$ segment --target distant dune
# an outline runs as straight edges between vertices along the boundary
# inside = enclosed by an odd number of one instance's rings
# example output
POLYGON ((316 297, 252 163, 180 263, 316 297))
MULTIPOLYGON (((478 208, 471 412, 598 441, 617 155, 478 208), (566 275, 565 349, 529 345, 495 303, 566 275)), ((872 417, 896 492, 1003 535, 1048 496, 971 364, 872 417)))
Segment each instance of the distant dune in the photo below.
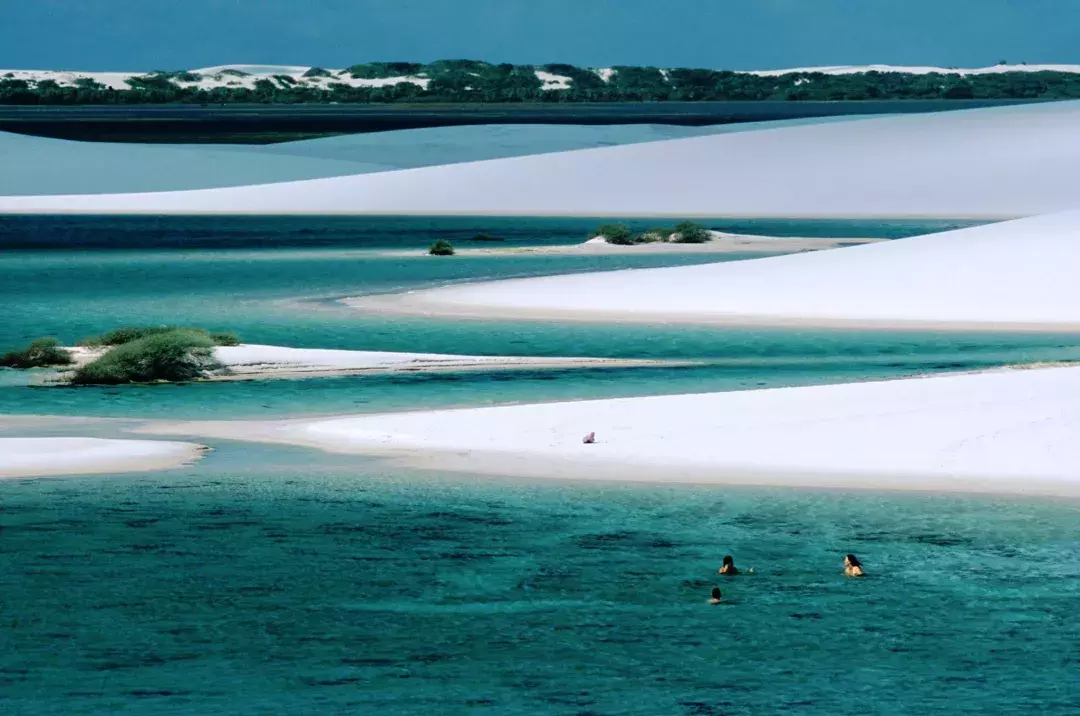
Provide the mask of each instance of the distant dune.
POLYGON ((200 213, 297 213, 636 216, 867 217, 1006 218, 1054 212, 1077 207, 1076 187, 1080 185, 1080 101, 885 117, 760 130, 343 177, 199 191, 122 194, 94 196, 1 197, 1 212, 200 213))
MULTIPOLYGON (((353 77, 348 69, 313 68, 309 66, 235 64, 194 69, 170 74, 187 76, 172 79, 178 86, 211 89, 222 87, 254 89, 256 81, 268 79, 299 86, 324 87, 337 83, 358 87, 379 87, 407 83, 426 88, 431 80, 426 74, 368 78, 353 77)), ((888 72, 917 75, 935 73, 966 76, 1016 72, 1055 72, 1080 73, 1080 64, 1002 64, 983 68, 958 68, 954 67, 871 65, 807 67, 763 70, 736 70, 736 73, 763 76, 777 76, 796 73, 818 73, 830 75, 855 74, 867 72, 888 72)), ((113 89, 122 90, 131 89, 127 80, 152 75, 148 71, 112 72, 57 70, 0 69, 0 79, 4 78, 37 82, 51 80, 62 86, 75 86, 79 80, 91 80, 113 89)), ((571 87, 572 77, 536 68, 535 73, 545 90, 565 90, 571 87)), ((616 72, 611 68, 582 68, 604 83, 608 83, 616 72)))

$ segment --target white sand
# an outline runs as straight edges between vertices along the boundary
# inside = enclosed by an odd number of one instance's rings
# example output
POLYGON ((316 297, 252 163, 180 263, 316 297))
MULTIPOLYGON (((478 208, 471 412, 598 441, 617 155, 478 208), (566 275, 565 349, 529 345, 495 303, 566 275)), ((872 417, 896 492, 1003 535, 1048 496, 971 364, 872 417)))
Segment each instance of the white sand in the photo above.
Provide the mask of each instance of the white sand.
POLYGON ((633 216, 942 217, 1017 217, 1061 211, 1079 206, 1075 188, 1080 185, 1080 101, 927 114, 894 116, 779 128, 334 178, 204 190, 104 195, 0 197, 0 212, 179 213, 319 213, 633 216))
MULTIPOLYGON (((455 370, 500 370, 521 369, 668 366, 686 364, 691 361, 679 361, 595 358, 582 357, 480 356, 420 353, 297 348, 251 344, 220 346, 214 349, 215 358, 226 370, 211 376, 210 380, 228 380, 254 378, 282 378, 323 377, 361 373, 424 372, 455 370)), ((106 349, 77 347, 66 347, 79 366, 102 355, 106 349)))
POLYGON ((174 435, 199 435, 313 446, 332 451, 397 457, 432 468, 563 478, 765 483, 796 485, 980 490, 1080 494, 1080 406, 1080 368, 1068 367, 781 389, 377 415, 298 421, 157 424, 147 432, 174 435), (598 443, 585 446, 581 436, 595 430, 598 443))
POLYGON ((232 347, 217 347, 214 355, 225 366, 232 377, 264 377, 339 374, 361 372, 384 372, 450 370, 479 370, 525 368, 589 367, 625 367, 641 365, 660 365, 663 361, 560 357, 466 356, 460 355, 343 350, 304 349, 258 345, 243 345, 232 347))
POLYGON ((754 70, 744 71, 740 73, 764 76, 777 76, 794 73, 818 73, 830 75, 860 74, 868 72, 895 73, 921 75, 934 73, 943 74, 955 74, 961 76, 995 74, 1010 72, 1048 72, 1080 73, 1080 64, 1054 64, 1012 65, 1004 64, 980 68, 946 68, 935 66, 902 66, 873 64, 870 65, 805 67, 770 70, 754 70))
POLYGON ((0 438, 0 478, 45 476, 56 475, 113 473, 176 468, 189 463, 198 458, 205 448, 192 443, 139 440, 121 440, 78 437, 45 437, 21 438, 0 438))
POLYGON ((459 285, 405 294, 346 301, 355 306, 407 312, 561 318, 744 323, 850 323, 900 327, 1080 329, 1080 284, 1076 279, 1076 266, 1080 264, 1080 212, 1071 212, 846 248, 742 261, 673 268, 625 270, 459 285))

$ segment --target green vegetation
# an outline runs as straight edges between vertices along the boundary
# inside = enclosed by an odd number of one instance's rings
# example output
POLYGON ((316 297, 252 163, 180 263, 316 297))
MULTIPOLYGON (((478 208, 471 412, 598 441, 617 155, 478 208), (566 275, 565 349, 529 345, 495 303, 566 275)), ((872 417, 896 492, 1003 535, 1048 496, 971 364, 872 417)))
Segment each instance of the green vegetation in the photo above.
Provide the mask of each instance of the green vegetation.
MULTIPOLYGON (((131 89, 115 90, 88 79, 77 81, 75 86, 63 86, 52 80, 32 81, 0 76, 0 104, 33 105, 185 103, 258 103, 533 102, 564 102, 813 100, 818 101, 894 99, 1053 99, 1080 98, 1080 74, 1064 72, 1037 72, 1015 71, 969 76, 938 73, 916 75, 893 72, 869 72, 845 75, 801 72, 770 76, 704 69, 614 66, 606 81, 598 71, 566 64, 528 65, 496 64, 472 60, 440 60, 432 63, 380 62, 350 66, 346 72, 356 79, 381 79, 406 76, 428 79, 426 88, 411 81, 380 87, 353 87, 344 82, 334 82, 331 71, 315 67, 304 73, 306 78, 331 78, 327 83, 306 83, 285 75, 259 79, 253 87, 230 86, 207 89, 179 84, 199 81, 198 73, 158 71, 126 80, 131 89), (567 89, 546 89, 535 73, 539 69, 569 79, 567 89)), ((250 75, 238 70, 224 70, 220 74, 238 79, 250 75)))
POLYGON ((599 227, 596 231, 596 236, 604 238, 609 244, 620 245, 631 245, 637 242, 629 227, 624 224, 606 224, 599 227))
POLYGON ((439 239, 430 246, 428 253, 434 256, 452 256, 455 252, 451 243, 444 239, 439 239))
POLYGON ((179 331, 183 331, 201 335, 210 341, 212 345, 230 346, 239 345, 239 338, 233 333, 212 333, 201 328, 161 325, 163 326, 146 326, 124 327, 110 331, 102 335, 86 338, 79 342, 79 346, 90 347, 109 347, 122 345, 151 336, 179 331))
POLYGON ((42 367, 53 367, 70 365, 73 361, 69 353, 60 347, 60 342, 54 338, 39 338, 25 348, 8 352, 0 357, 0 367, 23 369, 42 367))
POLYGON ((683 221, 676 225, 673 232, 673 238, 671 239, 674 243, 695 244, 707 243, 711 240, 711 236, 705 227, 690 221, 683 221))
POLYGON ((683 221, 671 229, 661 227, 649 229, 639 234, 634 234, 626 224, 606 224, 601 226, 596 230, 595 235, 604 238, 609 244, 620 245, 634 245, 648 243, 670 242, 675 243, 706 243, 712 240, 710 232, 703 226, 691 221, 683 221))
POLYGON ((213 355, 214 343, 206 332, 195 329, 176 328, 167 331, 150 333, 136 339, 116 345, 95 360, 79 368, 73 374, 69 382, 76 385, 143 383, 165 381, 189 381, 207 377, 207 372, 220 367, 213 355))

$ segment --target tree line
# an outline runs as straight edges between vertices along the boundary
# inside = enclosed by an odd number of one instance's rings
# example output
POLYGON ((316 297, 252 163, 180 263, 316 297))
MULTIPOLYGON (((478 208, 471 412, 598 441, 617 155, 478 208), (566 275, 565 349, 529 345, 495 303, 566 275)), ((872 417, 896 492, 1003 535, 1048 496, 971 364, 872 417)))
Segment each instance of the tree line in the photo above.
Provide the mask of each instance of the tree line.
MULTIPOLYGON (((566 64, 550 64, 537 67, 463 60, 444 60, 428 64, 406 63, 368 63, 350 67, 344 72, 353 78, 370 79, 412 76, 427 79, 426 86, 408 81, 382 86, 350 86, 340 74, 314 67, 301 78, 281 74, 246 81, 254 86, 225 86, 210 88, 180 84, 200 81, 200 76, 190 72, 155 72, 127 79, 128 89, 112 89, 85 77, 69 87, 53 80, 27 81, 9 74, 0 77, 0 105, 152 104, 181 103, 210 104, 255 103, 289 104, 306 103, 426 103, 607 102, 646 101, 806 101, 936 99, 1053 99, 1080 98, 1080 74, 1042 71, 1038 72, 1017 71, 965 76, 944 73, 916 74, 872 71, 844 76, 802 71, 773 76, 701 69, 660 69, 653 67, 614 67, 606 79, 595 71, 566 64), (569 78, 567 89, 545 88, 535 70, 569 78)), ((237 69, 221 72, 236 81, 249 76, 237 69)))

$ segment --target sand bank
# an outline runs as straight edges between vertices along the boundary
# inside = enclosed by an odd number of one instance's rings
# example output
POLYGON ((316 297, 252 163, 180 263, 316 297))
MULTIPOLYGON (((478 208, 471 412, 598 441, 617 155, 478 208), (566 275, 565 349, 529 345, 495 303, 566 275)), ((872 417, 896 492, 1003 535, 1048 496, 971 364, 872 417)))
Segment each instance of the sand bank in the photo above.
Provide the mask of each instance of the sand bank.
MULTIPOLYGON (((614 368, 685 365, 693 361, 676 361, 637 359, 617 359, 578 357, 478 356, 439 354, 299 348, 250 344, 236 346, 219 346, 214 349, 215 357, 224 369, 215 372, 207 379, 213 381, 284 378, 329 377, 357 374, 378 374, 408 372, 512 370, 519 369, 614 368)), ((104 349, 68 347, 79 366, 105 353, 104 349)))
POLYGON ((117 194, 0 197, 0 212, 12 213, 339 214, 667 217, 866 217, 1015 218, 1076 208, 1075 186, 1080 185, 1080 102, 1074 101, 925 114, 892 116, 695 137, 667 141, 517 157, 352 176, 204 190, 117 194))
POLYGON ((193 443, 140 440, 122 440, 76 437, 15 437, 0 439, 0 478, 27 477, 143 471, 176 468, 198 459, 206 448, 193 443))
MULTIPOLYGON (((456 255, 473 256, 542 255, 627 255, 658 254, 723 254, 747 252, 758 253, 788 253, 836 248, 878 242, 886 239, 868 238, 826 238, 761 236, 712 231, 713 241, 697 244, 655 242, 632 245, 617 245, 594 239, 578 244, 551 246, 504 246, 497 242, 461 242, 454 247, 456 255)), ((378 251, 378 255, 407 257, 428 255, 426 249, 378 251)))
POLYGON ((364 309, 464 316, 672 322, 967 329, 1080 331, 1080 289, 1072 270, 1080 260, 1080 212, 1069 212, 834 250, 694 266, 602 272, 458 285, 403 294, 346 300, 349 305, 364 309))
POLYGON ((436 469, 556 478, 780 484, 825 487, 894 488, 1080 494, 1080 408, 1073 396, 1080 393, 1080 367, 1015 370, 877 382, 734 392, 589 401, 273 422, 157 423, 145 430, 159 435, 192 435, 311 446, 330 451, 385 456, 436 469), (582 435, 595 430, 597 444, 582 444, 582 435))

